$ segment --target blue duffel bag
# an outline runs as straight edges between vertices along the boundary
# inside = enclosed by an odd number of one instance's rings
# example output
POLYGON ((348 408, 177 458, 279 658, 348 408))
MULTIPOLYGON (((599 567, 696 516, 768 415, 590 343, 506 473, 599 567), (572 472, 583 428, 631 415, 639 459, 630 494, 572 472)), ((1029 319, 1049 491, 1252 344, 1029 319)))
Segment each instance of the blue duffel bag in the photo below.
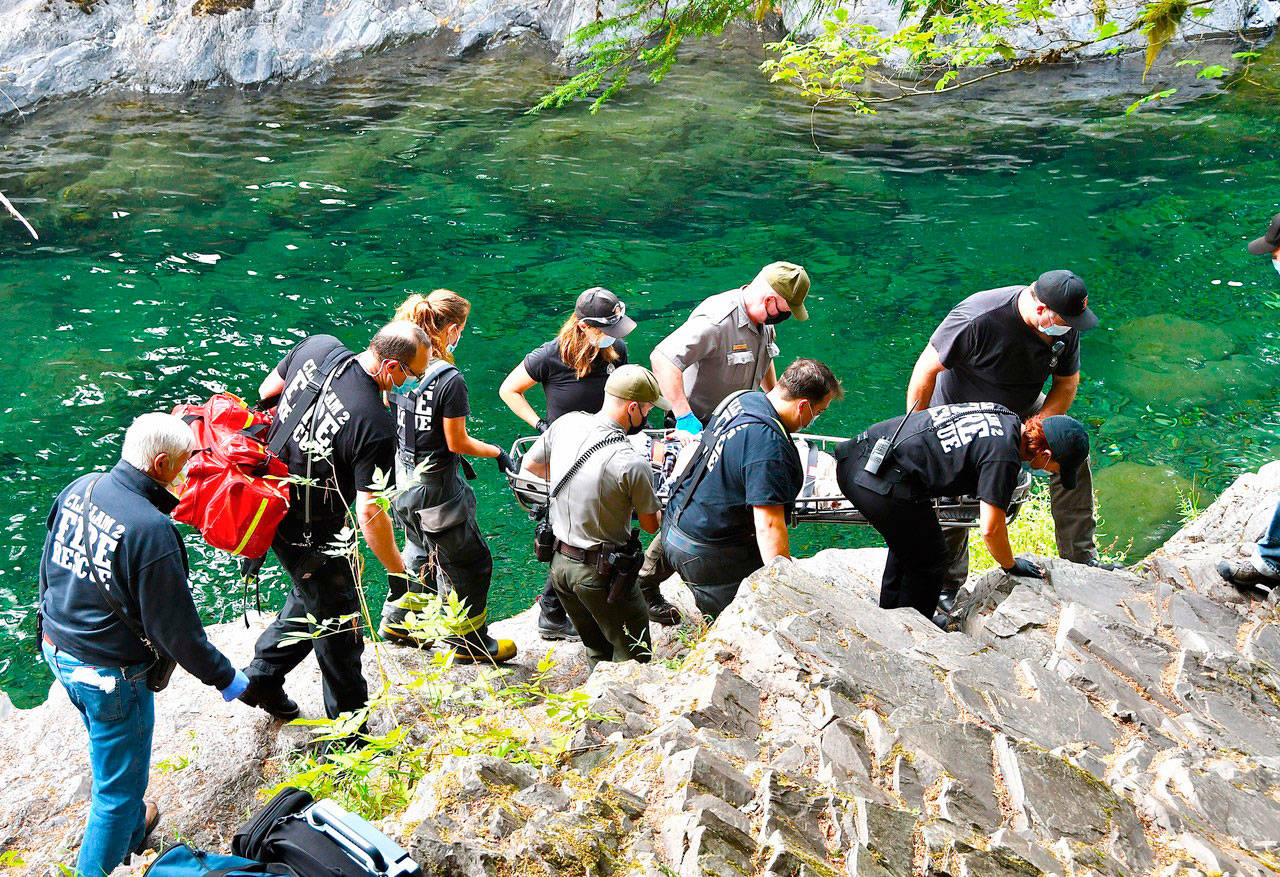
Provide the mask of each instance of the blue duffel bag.
POLYGON ((284 875, 294 877, 294 872, 285 865, 261 862, 234 855, 224 855, 191 848, 183 843, 164 850, 150 865, 144 873, 144 877, 256 877, 260 875, 284 875))

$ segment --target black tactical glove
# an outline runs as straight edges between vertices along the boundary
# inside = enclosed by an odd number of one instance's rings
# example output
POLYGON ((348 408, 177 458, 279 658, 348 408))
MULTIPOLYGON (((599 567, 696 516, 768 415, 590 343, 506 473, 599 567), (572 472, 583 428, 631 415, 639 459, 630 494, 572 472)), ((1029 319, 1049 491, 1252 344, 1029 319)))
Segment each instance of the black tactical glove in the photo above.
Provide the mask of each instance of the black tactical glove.
POLYGON ((388 590, 388 600, 398 599, 409 590, 413 582, 412 576, 407 572, 387 572, 388 590))
POLYGON ((258 558, 241 557, 239 563, 239 567, 242 580, 249 584, 255 583, 259 577, 260 571, 265 561, 265 555, 258 558))
POLYGON ((1011 567, 1003 568, 1004 572, 1011 576, 1015 576, 1031 578, 1046 578, 1046 573, 1043 567, 1031 561, 1021 557, 1017 557, 1011 567))
POLYGON ((547 420, 539 418, 536 424, 536 428, 539 434, 545 433, 549 428, 550 425, 547 420))
POLYGON ((496 462, 500 472, 505 475, 509 473, 513 474, 518 471, 514 465, 512 459, 506 451, 501 450, 496 458, 496 462))

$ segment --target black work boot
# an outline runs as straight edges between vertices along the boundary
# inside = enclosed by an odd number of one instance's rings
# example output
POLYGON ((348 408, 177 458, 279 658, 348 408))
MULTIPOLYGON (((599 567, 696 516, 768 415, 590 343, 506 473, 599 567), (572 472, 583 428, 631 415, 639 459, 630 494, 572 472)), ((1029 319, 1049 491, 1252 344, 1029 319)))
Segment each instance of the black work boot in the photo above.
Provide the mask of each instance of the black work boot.
POLYGON ((941 612, 949 615, 953 611, 956 598, 958 593, 958 589, 945 589, 941 591, 938 602, 938 608, 941 612))
POLYGON ((580 641, 580 637, 572 621, 566 614, 559 620, 552 617, 544 610, 539 613, 537 625, 540 636, 543 640, 553 641, 558 640, 574 642, 580 641))
POLYGON ((663 626, 674 626, 680 624, 683 619, 680 610, 659 594, 655 599, 647 602, 648 617, 650 621, 663 626))
POLYGON ((399 645, 424 649, 430 649, 434 642, 434 637, 417 629, 418 625, 414 623, 427 605, 427 599, 419 593, 409 592, 396 601, 387 601, 384 605, 378 631, 378 635, 388 642, 399 645))
POLYGON ((513 640, 497 639, 482 633, 470 633, 464 636, 449 636, 440 641, 442 648, 454 650, 454 661, 458 663, 501 663, 511 660, 517 653, 517 648, 513 640))
POLYGON ((252 707, 260 708, 279 720, 288 721, 298 718, 300 711, 299 707, 285 692, 280 683, 274 683, 265 677, 251 677, 248 688, 239 696, 239 700, 252 707))

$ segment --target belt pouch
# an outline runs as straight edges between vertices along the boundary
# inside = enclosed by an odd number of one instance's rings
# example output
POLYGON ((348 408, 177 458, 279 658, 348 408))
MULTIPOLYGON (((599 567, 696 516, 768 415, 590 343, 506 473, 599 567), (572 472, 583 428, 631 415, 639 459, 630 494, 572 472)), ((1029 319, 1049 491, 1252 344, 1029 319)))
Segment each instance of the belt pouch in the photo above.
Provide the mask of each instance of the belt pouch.
POLYGON ((152 664, 148 667, 146 675, 146 684, 148 689, 153 692, 159 692, 167 688, 177 663, 169 658, 157 655, 152 664))
POLYGON ((556 540, 549 519, 549 513, 545 506, 540 506, 541 511, 536 523, 534 533, 534 552, 536 560, 543 563, 550 563, 554 557, 556 540))

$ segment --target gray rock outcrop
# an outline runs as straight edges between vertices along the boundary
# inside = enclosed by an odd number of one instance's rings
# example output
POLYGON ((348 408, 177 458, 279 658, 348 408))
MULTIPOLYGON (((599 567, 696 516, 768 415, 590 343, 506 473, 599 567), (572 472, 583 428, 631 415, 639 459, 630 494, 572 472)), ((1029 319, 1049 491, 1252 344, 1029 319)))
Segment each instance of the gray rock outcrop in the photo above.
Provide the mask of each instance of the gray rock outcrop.
POLYGON ((1280 488, 1280 463, 1242 480, 1202 517, 1134 572, 1107 572, 1049 558, 1049 581, 1036 584, 991 573, 966 587, 959 603, 965 633, 944 634, 911 610, 883 611, 875 606, 882 551, 828 551, 800 563, 778 562, 752 578, 737 601, 679 666, 601 665, 584 686, 604 720, 589 723, 577 745, 588 757, 529 781, 549 791, 532 798, 515 784, 493 783, 477 811, 475 794, 457 795, 447 770, 424 781, 412 811, 411 847, 429 873, 474 875, 583 873, 590 874, 783 874, 787 875, 1266 874, 1280 869, 1280 625, 1273 607, 1221 585, 1210 564, 1260 532, 1280 488), (484 819, 495 807, 507 814, 498 833, 484 819))
MULTIPOLYGON (((691 649, 665 635, 652 664, 600 664, 580 687, 584 717, 567 746, 548 759, 442 752, 418 785, 407 808, 380 823, 433 875, 868 875, 1259 875, 1280 872, 1280 617, 1273 602, 1223 586, 1212 564, 1261 534, 1280 491, 1280 462, 1240 479, 1202 515, 1132 571, 1109 572, 1048 558, 1049 581, 1014 580, 996 572, 969 583, 957 603, 963 632, 943 633, 912 610, 882 610, 875 604, 883 550, 829 550, 800 562, 777 562, 749 579, 736 602, 691 649)), ((276 776, 302 732, 225 705, 181 677, 158 703, 157 762, 191 755, 189 766, 159 772, 153 786, 167 810, 165 828, 210 846, 224 842, 253 801, 255 786, 276 776)), ((14 849, 55 829, 70 837, 83 817, 85 783, 82 731, 57 689, 45 707, 9 713, 0 729, 0 782, 9 790, 0 809, 0 842, 14 849)), ((484 715, 489 727, 523 728, 535 742, 549 731, 540 710, 507 705, 484 715)), ((578 647, 560 647, 552 687, 568 691, 585 677, 578 647)), ((504 622, 535 660, 538 650, 531 615, 504 622)), ((215 630, 223 646, 244 653, 253 634, 233 625, 215 630)), ((300 677, 289 685, 311 713, 317 710, 314 680, 300 677)), ((427 658, 398 649, 381 657, 407 671, 427 658)), ((409 711, 395 714, 416 736, 426 734, 409 711)), ((514 679, 529 679, 531 663, 522 663, 514 679)))
POLYGON ((273 79, 312 76, 331 69, 334 64, 413 40, 432 40, 442 57, 461 55, 528 32, 557 44, 596 17, 597 0, 252 0, 10 0, 0 20, 0 113, 50 98, 114 86, 143 91, 178 91, 191 86, 256 84, 273 79))
MULTIPOLYGON (((1097 14, 1103 14, 1123 32, 1134 26, 1147 6, 1147 2, 1096 2, 1092 0, 1055 0, 1051 7, 1053 15, 1023 27, 1007 29, 1001 33, 1013 46, 1033 46, 1063 51, 1065 60, 1099 58, 1120 49, 1144 48, 1146 44, 1145 36, 1138 32, 1122 34, 1074 50, 1075 45, 1092 41, 1098 30, 1097 14)), ((1172 42, 1176 44, 1214 36, 1235 35, 1254 30, 1274 28, 1280 15, 1280 6, 1269 0, 1216 0, 1204 17, 1185 16, 1172 42)), ((875 0, 847 0, 838 5, 846 11, 848 23, 870 25, 886 32, 898 28, 900 4, 875 0)), ((783 6, 783 21, 786 27, 807 38, 822 34, 822 15, 815 15, 813 6, 806 2, 792 2, 783 6)))
MULTIPOLYGON (((340 62, 411 41, 427 42, 441 57, 458 56, 526 34, 546 41, 568 62, 583 50, 565 42, 576 30, 619 9, 618 0, 193 0, 9 0, 0 21, 0 115, 47 99, 111 87, 148 91, 177 91, 197 85, 243 85, 323 74, 340 62)), ((1007 33, 1011 45, 1061 47, 1067 60, 1102 56, 1111 50, 1145 46, 1145 36, 1135 31, 1073 52, 1070 48, 1096 31, 1095 15, 1101 7, 1095 0, 1057 0, 1052 17, 1007 33)), ((1280 8, 1271 0, 1216 0, 1206 18, 1187 17, 1174 38, 1176 42, 1274 27, 1280 8)), ((855 0, 843 4, 851 22, 890 31, 900 26, 898 0, 855 0)), ((820 32, 825 5, 799 0, 781 6, 781 27, 809 37, 820 32)), ((1109 15, 1125 28, 1132 24, 1144 3, 1109 4, 1109 15)))

